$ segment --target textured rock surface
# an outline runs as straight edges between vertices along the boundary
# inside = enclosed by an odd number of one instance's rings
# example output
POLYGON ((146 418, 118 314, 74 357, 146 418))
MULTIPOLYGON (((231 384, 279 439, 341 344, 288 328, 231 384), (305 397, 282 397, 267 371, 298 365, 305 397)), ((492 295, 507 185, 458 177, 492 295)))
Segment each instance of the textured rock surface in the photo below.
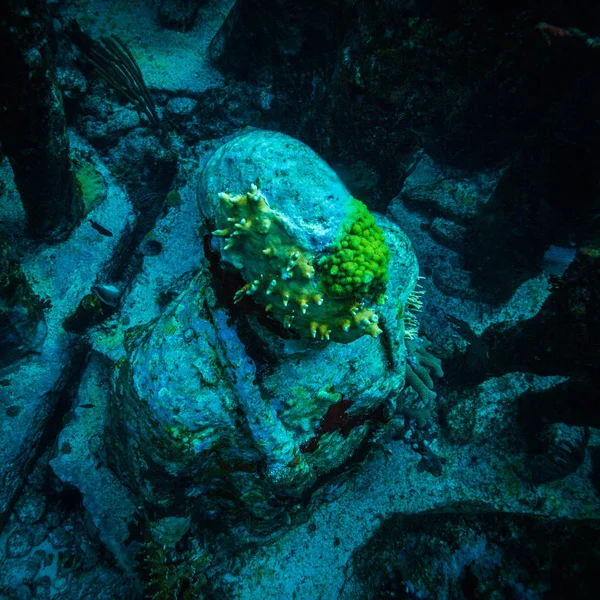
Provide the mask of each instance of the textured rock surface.
MULTIPOLYGON (((219 300, 212 284, 212 275, 206 268, 193 278, 178 297, 156 320, 124 332, 126 355, 119 359, 114 378, 115 391, 107 433, 111 465, 148 504, 183 515, 200 495, 205 511, 220 511, 229 520, 240 506, 254 515, 268 517, 281 513, 283 497, 292 502, 315 483, 318 477, 343 465, 356 451, 375 425, 390 418, 404 384, 404 307, 417 279, 417 264, 409 242, 399 229, 381 217, 378 221, 391 251, 389 301, 380 309, 385 331, 381 337, 361 336, 350 344, 280 337, 281 329, 263 326, 259 318, 263 310, 259 304, 236 307, 231 296, 219 300), (175 494, 175 481, 186 481, 184 494, 175 494)), ((334 173, 316 154, 296 140, 271 132, 252 132, 235 139, 218 150, 202 173, 198 194, 206 218, 217 219, 221 204, 220 191, 247 187, 258 177, 265 194, 273 198, 272 207, 299 248, 317 251, 327 248, 335 238, 349 194, 334 173)), ((224 261, 236 267, 244 254, 228 256, 224 250, 224 261)))
POLYGON ((0 350, 0 368, 7 366, 23 356, 36 351, 42 343, 47 333, 43 313, 43 304, 33 293, 18 262, 18 257, 4 238, 0 234, 0 336, 2 343, 0 350))
POLYGON ((200 5, 205 4, 207 0, 161 0, 158 7, 157 16, 158 20, 165 28, 172 29, 179 31, 188 31, 194 24, 197 12, 200 5))
POLYGON ((72 230, 83 211, 81 199, 76 192, 69 157, 69 143, 62 97, 57 84, 53 42, 47 5, 42 3, 25 7, 17 2, 3 2, 0 11, 0 35, 3 40, 3 53, 5 57, 0 73, 3 81, 11 81, 4 91, 0 116, 0 128, 2 132, 2 151, 11 163, 24 208, 27 214, 30 233, 51 242, 63 238, 72 230))
POLYGON ((83 504, 93 525, 92 529, 115 557, 120 567, 131 573, 134 566, 133 558, 140 545, 131 540, 130 529, 140 517, 135 500, 130 491, 120 483, 106 463, 106 450, 103 443, 110 392, 108 388, 107 365, 99 355, 94 355, 86 369, 79 387, 69 424, 62 431, 58 439, 57 454, 50 462, 50 466, 63 483, 78 489, 83 497, 83 504))
POLYGON ((283 357, 261 384, 255 383, 256 369, 233 328, 227 325, 226 313, 214 307, 206 275, 199 275, 170 310, 138 338, 130 341, 129 357, 117 375, 117 396, 111 410, 108 446, 113 465, 129 475, 129 482, 149 503, 181 512, 197 496, 202 496, 204 510, 216 509, 220 504, 233 508, 241 501, 254 515, 269 516, 280 511, 274 495, 297 495, 314 482, 317 473, 325 473, 345 462, 370 430, 366 423, 388 400, 393 407, 393 394, 399 392, 403 383, 402 371, 390 373, 382 345, 366 336, 351 345, 330 344, 287 359, 283 357), (340 408, 339 420, 324 427, 322 423, 332 403, 340 408), (175 480, 186 481, 188 500, 184 502, 174 494, 175 480), (192 328, 196 335, 190 344, 185 341, 184 333, 192 328), (228 498, 233 490, 235 498, 233 506, 228 498), (241 413, 249 425, 238 422, 241 413))
MULTIPOLYGON (((64 17, 78 19, 84 29, 97 39, 103 36, 115 34, 128 45, 140 66, 149 87, 174 92, 184 92, 192 94, 199 94, 209 89, 222 86, 224 81, 223 76, 210 65, 208 53, 209 44, 233 4, 234 0, 212 0, 197 8, 193 25, 187 20, 191 27, 184 35, 178 30, 157 27, 157 3, 149 5, 126 1, 94 0, 92 7, 78 4, 70 4, 63 8, 64 17)), ((193 4, 182 0, 180 4, 193 4)))
MULTIPOLYGON (((304 144, 280 133, 257 130, 244 134, 223 145, 208 162, 202 173, 198 188, 198 202, 207 219, 218 227, 212 234, 224 239, 217 246, 224 264, 238 270, 245 284, 235 295, 236 302, 249 295, 286 328, 291 329, 301 337, 349 342, 365 334, 376 336, 380 333, 378 307, 385 303, 384 295, 390 252, 380 230, 364 206, 353 198, 335 173, 320 157, 304 144), (333 276, 343 273, 347 276, 331 280, 333 276), (365 219, 353 221, 363 213, 365 219), (373 225, 368 230, 366 218, 373 225)), ((396 262, 389 270, 397 272, 390 294, 404 304, 415 287, 418 273, 415 257, 409 242, 400 231, 387 234, 395 240, 396 262)))
MULTIPOLYGON (((116 374, 116 396, 111 409, 108 446, 114 468, 129 475, 127 481, 150 504, 181 512, 201 495, 205 511, 227 506, 231 509, 240 503, 252 514, 271 517, 282 509, 275 496, 296 496, 313 484, 318 474, 326 473, 346 462, 369 432, 369 422, 387 419, 404 384, 404 345, 398 345, 395 354, 396 371, 390 369, 387 350, 383 343, 366 335, 351 344, 317 343, 286 356, 286 340, 273 343, 279 353, 268 371, 259 373, 235 327, 228 323, 227 312, 217 307, 206 270, 198 275, 170 308, 157 321, 126 334, 128 353, 116 374), (186 501, 173 492, 176 480, 186 481, 186 501)), ((244 330, 238 314, 233 322, 244 330)), ((396 335, 403 331, 396 321, 396 335)), ((235 513, 231 510, 223 517, 228 518, 235 513)))
MULTIPOLYGON (((90 217, 110 226, 114 233, 112 237, 101 236, 86 222, 81 222, 69 239, 51 248, 44 248, 34 254, 30 254, 22 261, 22 268, 34 294, 43 300, 51 300, 44 313, 48 333, 36 353, 25 356, 1 372, 0 405, 7 416, 0 421, 0 430, 3 442, 0 446, 0 508, 0 521, 7 516, 12 500, 22 485, 28 469, 34 459, 43 433, 55 411, 62 411, 76 390, 76 382, 87 353, 87 347, 84 340, 63 330, 63 320, 76 309, 78 302, 86 294, 118 243, 132 215, 131 208, 121 190, 103 167, 102 172, 111 184, 109 192, 104 202, 91 213, 90 217)), ((71 140, 71 149, 91 153, 90 147, 75 135, 71 140)))
POLYGON ((509 596, 515 598, 560 597, 586 598, 595 594, 599 564, 598 556, 600 533, 598 523, 591 520, 580 522, 563 519, 557 520, 534 516, 472 511, 472 507, 463 507, 469 514, 460 514, 462 507, 458 505, 455 512, 408 516, 398 515, 384 522, 374 536, 357 554, 356 559, 360 572, 361 584, 354 589, 360 598, 371 599, 386 597, 417 597, 462 598, 467 596, 497 598, 509 596))
MULTIPOLYGON (((82 598, 177 597, 179 592, 201 598, 206 581, 217 589, 209 597, 239 599, 354 600, 365 596, 352 556, 363 543, 381 550, 386 530, 393 538, 391 554, 367 553, 368 587, 378 595, 488 596, 496 584, 507 584, 506 596, 541 596, 548 575, 569 585, 558 597, 592 596, 582 585, 598 571, 586 550, 593 546, 598 505, 597 297, 598 100, 597 5, 563 0, 493 5, 402 0, 347 1, 207 0, 187 33, 165 30, 157 21, 157 6, 193 6, 190 2, 66 1, 49 2, 57 43, 58 77, 69 125, 95 147, 73 143, 75 168, 97 167, 108 187, 108 197, 88 216, 113 237, 85 222, 66 244, 51 249, 23 241, 24 213, 6 159, 0 165, 0 228, 18 254, 28 284, 44 302, 48 333, 41 355, 23 356, 0 373, 0 500, 8 497, 6 525, 0 535, 0 597, 82 598), (353 196, 380 211, 397 194, 387 218, 374 215, 391 253, 388 302, 375 308, 383 334, 342 344, 304 337, 268 314, 256 295, 233 296, 253 279, 220 257, 222 247, 211 238, 196 204, 197 173, 216 149, 251 126, 285 132, 309 144, 335 169, 353 196), (74 16, 93 37, 117 34, 136 56, 161 116, 173 126, 170 152, 164 152, 130 102, 102 82, 69 42, 66 23, 74 16), (120 302, 73 334, 60 328, 93 284, 116 285, 120 302), (551 284, 539 270, 548 243, 567 247, 578 254, 562 281, 551 284), (427 294, 402 296, 414 259, 398 226, 413 243, 427 294), (144 593, 126 565, 139 542, 144 593), (403 312, 421 308, 418 319, 403 312)), ((308 202, 286 197, 286 215, 276 207, 277 193, 263 193, 284 222, 310 223, 308 202)), ((231 195, 247 194, 258 175, 252 173, 231 195)), ((244 165, 270 172, 265 152, 261 166, 251 155, 244 165)), ((326 199, 322 218, 338 214, 326 199)))
POLYGON ((270 198, 278 211, 287 217, 286 225, 300 245, 310 247, 317 251, 323 250, 334 241, 345 214, 349 192, 332 169, 307 146, 298 140, 277 132, 254 130, 236 137, 218 149, 203 170, 198 187, 198 200, 201 210, 206 217, 216 221, 223 208, 218 201, 218 193, 245 193, 252 183, 260 182, 260 190, 270 198))

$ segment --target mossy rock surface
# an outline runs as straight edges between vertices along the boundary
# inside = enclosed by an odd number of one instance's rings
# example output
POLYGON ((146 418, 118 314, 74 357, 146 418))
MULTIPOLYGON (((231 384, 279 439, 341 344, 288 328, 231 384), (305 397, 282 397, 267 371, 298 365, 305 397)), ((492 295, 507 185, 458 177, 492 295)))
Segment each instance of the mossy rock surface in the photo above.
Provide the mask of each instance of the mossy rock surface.
POLYGON ((103 176, 100 173, 91 163, 82 167, 75 172, 76 181, 84 206, 84 214, 87 215, 95 208, 102 203, 106 196, 107 190, 107 186, 103 176))

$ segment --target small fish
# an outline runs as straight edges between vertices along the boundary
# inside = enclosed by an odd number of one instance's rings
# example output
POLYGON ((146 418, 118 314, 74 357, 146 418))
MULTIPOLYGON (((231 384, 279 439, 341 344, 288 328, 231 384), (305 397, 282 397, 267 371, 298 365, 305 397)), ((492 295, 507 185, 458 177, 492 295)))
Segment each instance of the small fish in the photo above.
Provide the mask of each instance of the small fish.
POLYGON ((572 263, 576 255, 576 250, 572 248, 562 247, 550 245, 548 249, 543 256, 542 265, 543 270, 548 273, 557 277, 562 277, 571 263, 572 263))
POLYGON ((443 466, 446 460, 435 455, 428 447, 422 454, 422 459, 417 465, 417 471, 420 473, 426 471, 435 476, 438 477, 443 473, 443 466))
POLYGON ((95 408, 95 405, 91 403, 86 403, 88 404, 84 404, 78 405, 78 408, 87 408, 85 409, 95 408))
POLYGON ((101 225, 97 222, 91 219, 89 221, 92 227, 99 233, 105 236, 109 236, 112 237, 113 233, 101 225))

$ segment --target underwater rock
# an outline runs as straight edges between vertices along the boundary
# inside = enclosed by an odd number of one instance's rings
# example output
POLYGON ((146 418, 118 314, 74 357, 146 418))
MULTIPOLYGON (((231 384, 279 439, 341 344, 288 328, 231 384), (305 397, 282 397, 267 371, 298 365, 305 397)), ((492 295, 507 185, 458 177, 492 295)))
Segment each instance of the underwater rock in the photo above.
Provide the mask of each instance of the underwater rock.
MULTIPOLYGON (((111 258, 117 246, 124 237, 128 224, 132 219, 131 206, 123 192, 103 168, 108 187, 106 199, 89 215, 106 224, 115 235, 99 239, 87 221, 81 222, 68 240, 50 247, 42 246, 27 254, 22 263, 22 269, 36 296, 51 299, 43 308, 48 331, 36 351, 14 363, 1 374, 0 403, 14 416, 0 420, 0 429, 4 442, 0 446, 0 524, 4 522, 29 471, 40 450, 39 445, 54 418, 57 424, 68 409, 77 387, 82 370, 88 358, 88 340, 65 332, 61 324, 77 310, 77 305, 104 268, 111 263, 111 258)), ((92 149, 74 134, 71 139, 71 147, 75 153, 94 156, 92 149)))
POLYGON ((459 225, 453 221, 439 217, 435 217, 431 223, 431 227, 430 231, 432 239, 453 251, 458 252, 464 247, 464 241, 468 232, 467 228, 459 225))
POLYGON ((399 224, 413 243, 423 272, 435 283, 436 288, 446 295, 463 299, 477 300, 477 293, 471 286, 471 274, 464 266, 470 232, 468 224, 490 200, 498 184, 502 171, 492 169, 477 171, 448 167, 435 161, 421 150, 413 155, 413 164, 401 191, 390 203, 386 215, 393 221, 399 224))
POLYGON ((30 528, 23 527, 17 527, 10 534, 6 542, 6 556, 9 558, 20 558, 29 554, 33 546, 33 534, 30 528))
POLYGON ((27 217, 14 180, 14 172, 7 158, 0 159, 0 235, 4 235, 9 239, 21 238, 26 235, 27 217))
POLYGON ((103 442, 109 400, 108 387, 108 364, 100 355, 94 354, 84 372, 70 420, 58 436, 56 456, 50 461, 50 465, 57 477, 66 484, 77 488, 82 496, 82 502, 87 512, 89 529, 96 532, 100 540, 112 553, 120 567, 131 572, 134 566, 133 559, 139 547, 130 536, 130 532, 140 517, 135 501, 130 492, 107 466, 103 442), (68 446, 69 452, 61 451, 68 446))
POLYGON ((77 117, 78 127, 84 136, 98 147, 110 148, 118 144, 125 135, 139 128, 141 120, 137 112, 126 107, 114 112, 108 101, 95 95, 88 95, 84 101, 85 111, 77 117))
POLYGON ((57 66, 57 82, 61 90, 65 106, 65 112, 68 120, 72 115, 76 114, 85 95, 88 90, 88 86, 87 81, 79 69, 71 65, 67 66, 57 66))
POLYGON ((294 480, 306 476, 306 468, 301 465, 294 469, 286 466, 294 461, 293 445, 287 439, 269 403, 261 399, 259 390, 252 385, 255 375, 254 365, 244 354, 243 346, 232 329, 226 325, 224 314, 216 309, 207 274, 203 272, 195 278, 175 304, 149 328, 133 331, 127 344, 129 358, 116 372, 116 395, 111 405, 108 449, 112 459, 131 486, 137 489, 149 504, 172 506, 177 496, 173 478, 187 477, 196 494, 203 490, 206 494, 215 483, 211 481, 219 472, 240 497, 252 478, 260 486, 259 466, 268 460, 272 471, 264 476, 273 485, 277 480, 284 489, 298 485, 294 480), (236 428, 236 411, 249 412, 252 432, 236 428), (196 337, 192 343, 183 345, 183 332, 190 328, 195 329, 196 337), (154 465, 151 474, 143 465, 154 465), (273 431, 281 435, 271 440, 273 431), (220 321, 218 328, 213 322, 220 321))
POLYGON ((2 341, 0 345, 0 367, 6 367, 25 355, 36 350, 42 343, 46 335, 46 327, 42 310, 44 305, 34 294, 13 252, 7 242, 0 235, 0 337, 2 341))
POLYGON ((54 56, 55 44, 49 42, 51 21, 46 3, 24 8, 17 3, 3 3, 0 21, 0 36, 3 40, 4 59, 2 64, 1 79, 8 82, 4 87, 0 125, 2 132, 2 152, 8 157, 14 172, 15 182, 28 219, 30 233, 51 242, 55 242, 67 236, 82 215, 83 207, 79 195, 75 193, 74 179, 69 158, 69 145, 63 103, 57 81, 54 56))
MULTIPOLYGON (((237 253, 227 251, 222 237, 214 244, 226 269, 214 279, 208 268, 199 273, 155 321, 125 331, 126 356, 115 365, 106 442, 110 465, 147 506, 157 510, 159 516, 185 516, 200 497, 203 509, 230 523, 252 516, 268 520, 281 515, 326 474, 349 461, 373 429, 388 421, 404 384, 406 353, 404 338, 409 312, 414 309, 418 268, 412 247, 399 228, 378 216, 374 240, 381 235, 389 252, 387 302, 375 306, 385 335, 374 337, 357 328, 353 339, 342 339, 343 329, 315 341, 308 328, 302 333, 265 319, 262 301, 235 305, 234 293, 227 293, 227 278, 239 279, 240 262, 248 249, 246 265, 260 264, 266 253, 252 254, 253 246, 240 236, 237 253)), ((202 173, 198 189, 199 201, 207 219, 218 221, 236 203, 253 204, 272 222, 268 232, 276 230, 282 247, 296 246, 280 272, 281 281, 319 282, 318 264, 292 257, 295 252, 323 256, 334 245, 353 202, 347 190, 326 164, 311 149, 285 135, 268 132, 253 132, 237 138, 217 151, 202 173), (251 186, 259 177, 261 188, 251 186)), ((299 320, 303 312, 297 297, 287 300, 299 320)), ((350 297, 359 305, 370 290, 361 288, 350 297)), ((321 286, 320 292, 333 307, 338 299, 321 286)))
POLYGON ((490 170, 475 171, 450 167, 438 163, 422 151, 415 158, 414 168, 406 180, 399 198, 409 209, 424 213, 430 218, 442 217, 448 220, 447 229, 452 223, 469 224, 469 219, 480 212, 482 207, 489 202, 497 186, 502 170, 490 170))
POLYGON ((194 24, 199 7, 207 2, 205 0, 161 0, 157 13, 158 20, 161 25, 166 28, 184 32, 189 30, 194 24))
POLYGON ((517 422, 519 397, 526 392, 549 390, 565 379, 558 377, 545 377, 522 373, 510 373, 500 377, 488 379, 479 385, 465 390, 461 389, 449 395, 447 399, 449 408, 446 418, 448 433, 452 440, 461 444, 469 444, 474 447, 483 445, 492 441, 500 446, 514 450, 522 446, 521 433, 517 422))
POLYGON ((197 109, 199 104, 197 100, 193 98, 179 96, 170 98, 166 106, 166 112, 168 116, 181 122, 184 118, 193 114, 197 109))
POLYGON ((537 451, 519 471, 519 475, 525 480, 535 484, 547 483, 561 479, 576 471, 583 461, 589 437, 589 431, 587 427, 571 426, 561 423, 554 423, 545 427, 538 433, 534 444, 537 451))
POLYGON ((171 517, 167 517, 157 522, 154 522, 150 528, 153 542, 161 546, 172 546, 178 543, 188 531, 190 527, 190 518, 171 517))
POLYGON ((226 519, 234 518, 240 506, 254 516, 273 517, 283 512, 282 497, 292 502, 315 482, 317 475, 328 472, 347 461, 370 430, 369 423, 385 420, 385 407, 404 386, 403 369, 390 372, 382 343, 364 336, 352 344, 327 344, 288 358, 284 356, 272 366, 273 374, 257 379, 257 369, 234 328, 227 323, 227 313, 217 307, 207 272, 201 273, 155 323, 130 332, 127 359, 115 371, 115 396, 111 404, 107 445, 112 464, 147 503, 181 515, 197 496, 202 496, 204 509, 221 511, 228 505, 226 519), (176 481, 188 480, 187 499, 178 494, 176 481), (191 328, 197 333, 195 339, 184 342, 184 333, 191 328))
MULTIPOLYGON (((302 338, 350 342, 365 334, 375 337, 381 332, 379 325, 380 307, 385 304, 385 290, 389 275, 390 250, 382 231, 364 204, 352 197, 339 178, 319 156, 299 141, 280 133, 256 130, 242 135, 223 145, 208 162, 202 173, 198 187, 198 201, 205 216, 218 228, 212 234, 221 239, 217 245, 224 266, 241 274, 244 284, 235 294, 234 301, 238 302, 249 296, 285 328, 302 338)), ((400 260, 415 263, 413 249, 402 239, 407 248, 399 254, 400 260)), ((407 295, 414 287, 414 282, 406 287, 407 295)))
POLYGON ((452 507, 445 511, 411 515, 397 514, 385 520, 375 534, 354 556, 355 580, 351 594, 343 597, 372 599, 385 598, 528 598, 541 597, 564 598, 587 598, 596 585, 589 587, 600 567, 600 527, 594 520, 550 519, 533 515, 504 514, 466 504, 452 507))

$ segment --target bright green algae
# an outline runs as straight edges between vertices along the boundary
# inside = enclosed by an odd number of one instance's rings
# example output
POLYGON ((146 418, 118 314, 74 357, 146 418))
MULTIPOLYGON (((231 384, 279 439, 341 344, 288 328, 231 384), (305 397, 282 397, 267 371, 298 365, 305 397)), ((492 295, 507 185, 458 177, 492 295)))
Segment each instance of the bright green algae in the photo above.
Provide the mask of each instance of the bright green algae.
POLYGON ((365 204, 355 198, 351 198, 351 207, 342 224, 340 235, 328 254, 319 259, 318 264, 321 274, 321 280, 324 291, 330 296, 339 298, 357 295, 375 298, 383 293, 388 279, 388 264, 391 254, 386 244, 382 230, 375 223, 375 218, 371 214, 365 204))

